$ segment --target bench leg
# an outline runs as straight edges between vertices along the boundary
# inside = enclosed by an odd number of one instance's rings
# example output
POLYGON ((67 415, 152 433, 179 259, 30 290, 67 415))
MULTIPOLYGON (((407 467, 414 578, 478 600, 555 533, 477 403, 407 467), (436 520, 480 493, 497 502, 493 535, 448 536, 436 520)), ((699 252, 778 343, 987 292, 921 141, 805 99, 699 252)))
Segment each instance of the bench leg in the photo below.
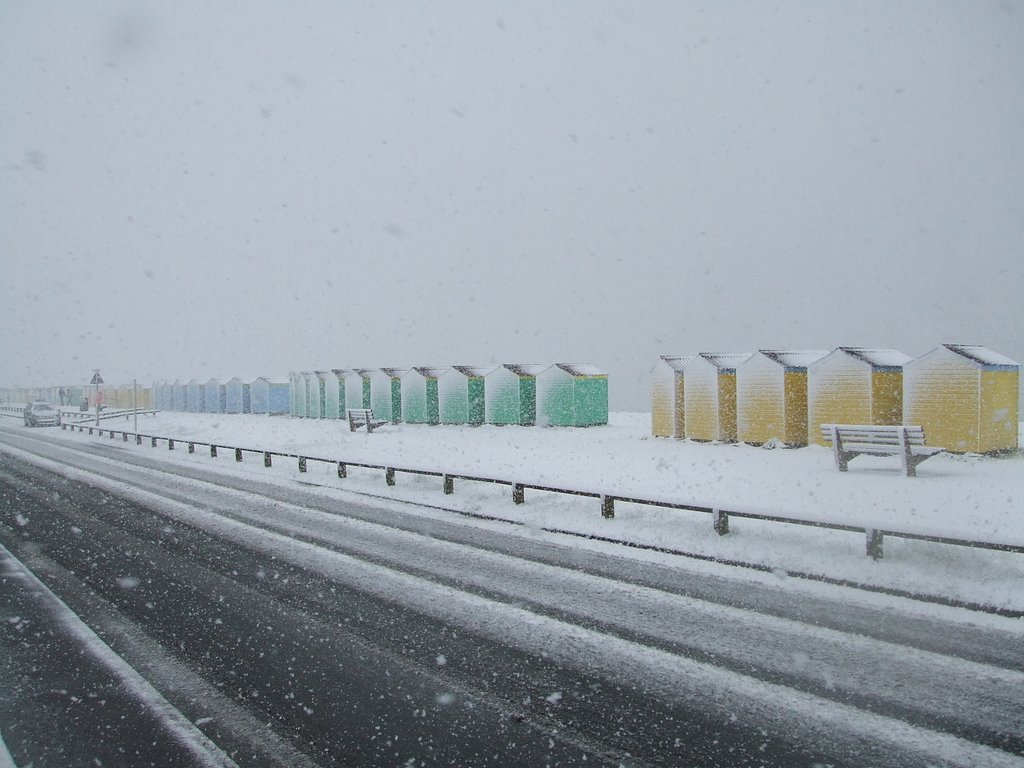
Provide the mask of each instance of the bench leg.
POLYGON ((908 438, 906 428, 899 430, 901 449, 901 457, 907 477, 916 477, 916 464, 915 457, 912 452, 908 438))
POLYGON ((841 437, 837 429, 834 426, 831 430, 831 437, 833 448, 835 462, 838 470, 842 472, 848 471, 848 454, 843 450, 841 437))

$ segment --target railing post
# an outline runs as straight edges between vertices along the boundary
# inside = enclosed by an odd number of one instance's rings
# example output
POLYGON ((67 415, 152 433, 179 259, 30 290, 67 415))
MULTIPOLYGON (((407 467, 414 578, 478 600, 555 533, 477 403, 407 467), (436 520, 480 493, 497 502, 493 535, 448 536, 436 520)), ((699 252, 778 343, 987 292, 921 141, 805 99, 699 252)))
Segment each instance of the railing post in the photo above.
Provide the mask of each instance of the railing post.
POLYGON ((614 497, 603 495, 601 497, 601 510, 602 516, 606 519, 614 518, 615 514, 614 509, 614 497))
POLYGON ((727 513, 716 508, 713 512, 713 526, 714 530, 718 535, 723 536, 729 533, 729 518, 727 513))
POLYGON ((151 438, 151 447, 156 448, 157 446, 157 436, 156 438, 155 436, 151 438))
POLYGON ((239 448, 235 448, 235 462, 243 462, 242 450, 239 448))
POLYGON ((513 483, 512 488, 513 503, 518 505, 525 503, 525 496, 524 485, 517 483, 513 483))
POLYGON ((168 448, 169 452, 174 450, 174 440, 172 439, 168 439, 168 448))
POLYGON ((210 457, 215 459, 218 455, 218 451, 216 445, 211 444, 210 449, 210 457))
POLYGON ((443 491, 445 495, 450 495, 454 493, 454 478, 450 475, 445 474, 443 477, 443 491))
POLYGON ((298 471, 301 473, 305 473, 307 470, 307 466, 306 457, 299 456, 298 459, 298 471))
POLYGON ((385 468, 385 478, 387 486, 395 486, 395 470, 392 468, 385 468))
POLYGON ((272 457, 271 452, 265 451, 263 455, 264 462, 264 466, 268 468, 272 466, 272 457))
POLYGON ((190 441, 188 444, 188 453, 190 454, 194 454, 195 452, 195 443, 190 441))
POLYGON ((339 479, 345 479, 347 476, 347 469, 346 464, 342 462, 337 462, 337 475, 339 479))
POLYGON ((128 442, 128 433, 123 431, 122 436, 123 437, 122 442, 128 442))
POLYGON ((112 429, 109 433, 109 439, 113 440, 115 436, 115 433, 112 429))
POLYGON ((140 434, 136 434, 136 445, 141 445, 142 443, 142 435, 140 434))
POLYGON ((94 431, 93 427, 89 427, 88 430, 88 434, 91 435, 92 435, 94 431))
POLYGON ((67 429, 67 425, 64 423, 61 424, 62 431, 66 431, 67 429))
POLYGON ((866 554, 877 561, 883 558, 883 532, 873 529, 866 529, 866 554))

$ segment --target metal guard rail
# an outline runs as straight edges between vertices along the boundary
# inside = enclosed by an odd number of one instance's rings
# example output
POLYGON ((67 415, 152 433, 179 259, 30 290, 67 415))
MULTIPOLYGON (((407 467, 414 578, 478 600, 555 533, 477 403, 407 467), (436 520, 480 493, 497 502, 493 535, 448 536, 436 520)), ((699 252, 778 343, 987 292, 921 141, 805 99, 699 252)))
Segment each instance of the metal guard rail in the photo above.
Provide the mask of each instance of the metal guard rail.
POLYGON ((196 446, 208 447, 211 457, 218 457, 218 448, 232 451, 236 462, 242 462, 245 453, 262 455, 265 467, 272 467, 274 457, 296 459, 299 473, 306 473, 308 461, 336 465, 338 478, 346 479, 348 466, 384 471, 386 484, 394 487, 396 473, 442 478, 445 495, 454 493, 454 480, 461 480, 510 486, 514 504, 525 503, 525 490, 531 490, 599 499, 602 517, 614 518, 614 502, 628 503, 711 514, 714 531, 720 535, 728 534, 730 517, 781 523, 863 534, 866 539, 866 554, 877 560, 882 559, 884 536, 1013 553, 1024 554, 1024 545, 1004 544, 916 533, 891 529, 883 529, 712 507, 526 483, 512 480, 430 470, 348 461, 298 454, 239 447, 207 442, 103 428, 80 423, 62 422, 61 429, 101 435, 107 433, 112 440, 119 434, 126 443, 131 436, 139 446, 147 439, 155 449, 160 441, 166 442, 168 450, 174 450, 176 444, 185 444, 189 453, 194 453, 196 446))

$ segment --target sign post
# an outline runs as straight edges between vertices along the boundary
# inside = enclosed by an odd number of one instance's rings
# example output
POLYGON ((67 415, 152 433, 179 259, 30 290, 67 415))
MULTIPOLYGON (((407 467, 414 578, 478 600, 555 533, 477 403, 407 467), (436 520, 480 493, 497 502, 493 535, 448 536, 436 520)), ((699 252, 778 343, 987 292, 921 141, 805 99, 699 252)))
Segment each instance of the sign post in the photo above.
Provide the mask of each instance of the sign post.
POLYGON ((95 406, 96 408, 96 425, 98 428, 100 421, 100 385, 104 383, 102 378, 98 369, 94 369, 94 374, 89 384, 96 386, 95 406))

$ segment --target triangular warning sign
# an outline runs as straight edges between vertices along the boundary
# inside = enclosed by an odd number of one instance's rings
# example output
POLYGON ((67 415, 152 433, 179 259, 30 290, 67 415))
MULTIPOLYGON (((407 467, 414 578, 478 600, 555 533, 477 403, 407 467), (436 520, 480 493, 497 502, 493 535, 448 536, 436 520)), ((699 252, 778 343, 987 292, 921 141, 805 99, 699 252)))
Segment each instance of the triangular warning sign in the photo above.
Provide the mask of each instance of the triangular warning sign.
POLYGON ((104 383, 104 382, 100 375, 98 371, 94 373, 89 385, 99 385, 104 383))

